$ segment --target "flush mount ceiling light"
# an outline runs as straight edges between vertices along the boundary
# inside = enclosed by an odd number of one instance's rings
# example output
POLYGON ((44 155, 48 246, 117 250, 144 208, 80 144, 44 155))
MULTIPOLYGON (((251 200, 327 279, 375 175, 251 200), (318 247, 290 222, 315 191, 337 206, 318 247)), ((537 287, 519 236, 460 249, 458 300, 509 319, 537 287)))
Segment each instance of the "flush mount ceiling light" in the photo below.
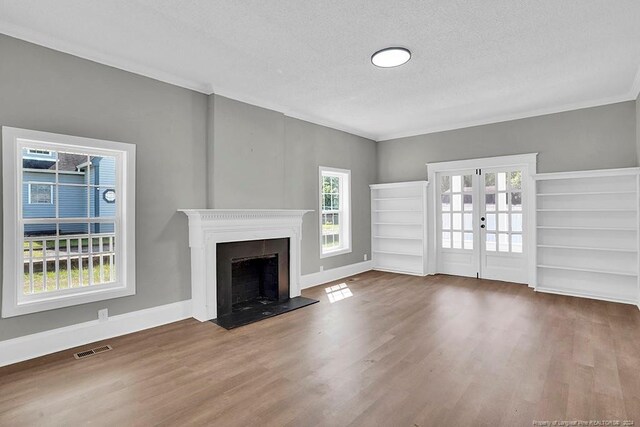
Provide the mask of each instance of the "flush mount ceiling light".
POLYGON ((390 68, 402 65, 409 61, 411 57, 411 53, 408 49, 400 47, 390 47, 378 51, 373 54, 371 58, 371 61, 375 66, 383 68, 390 68))

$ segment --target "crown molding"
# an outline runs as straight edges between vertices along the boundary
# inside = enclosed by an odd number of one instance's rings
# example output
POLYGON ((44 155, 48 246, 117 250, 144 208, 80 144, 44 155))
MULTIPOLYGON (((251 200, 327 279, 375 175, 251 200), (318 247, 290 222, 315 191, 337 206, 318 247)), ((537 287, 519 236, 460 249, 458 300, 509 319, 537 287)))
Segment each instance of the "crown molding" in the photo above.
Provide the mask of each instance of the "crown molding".
POLYGON ((165 83, 184 88, 208 95, 212 92, 209 84, 188 79, 183 78, 170 73, 164 72, 154 68, 145 66, 137 62, 122 58, 118 58, 108 54, 102 53, 90 48, 80 47, 74 44, 22 27, 11 24, 4 21, 0 20, 0 33, 21 40, 97 63, 152 79, 165 83))
POLYGON ((565 112, 614 104, 617 103, 635 100, 637 96, 632 94, 635 90, 632 90, 628 93, 623 95, 599 99, 591 100, 583 102, 568 104, 561 106, 544 108, 536 110, 514 114, 500 115, 480 120, 472 121, 461 121, 439 126, 427 127, 412 131, 387 134, 382 135, 376 142, 390 141, 397 139, 441 132, 499 123, 565 112))
POLYGON ((377 135, 369 132, 332 121, 303 113, 295 111, 285 106, 260 100, 253 97, 220 88, 213 88, 212 95, 216 95, 227 98, 254 106, 278 112, 287 117, 308 122, 310 123, 364 138, 373 141, 377 141, 377 135))
POLYGON ((303 113, 279 104, 266 101, 232 91, 227 91, 222 88, 214 87, 208 83, 187 79, 129 60, 98 52, 93 49, 80 47, 26 28, 14 25, 0 19, 0 33, 48 48, 155 80, 201 93, 207 95, 218 95, 259 107, 278 112, 288 117, 333 129, 378 142, 402 138, 504 122, 606 105, 633 100, 637 98, 640 92, 640 66, 628 94, 551 107, 513 114, 498 115, 478 120, 452 122, 444 125, 422 127, 410 131, 378 134, 339 123, 334 121, 303 113))

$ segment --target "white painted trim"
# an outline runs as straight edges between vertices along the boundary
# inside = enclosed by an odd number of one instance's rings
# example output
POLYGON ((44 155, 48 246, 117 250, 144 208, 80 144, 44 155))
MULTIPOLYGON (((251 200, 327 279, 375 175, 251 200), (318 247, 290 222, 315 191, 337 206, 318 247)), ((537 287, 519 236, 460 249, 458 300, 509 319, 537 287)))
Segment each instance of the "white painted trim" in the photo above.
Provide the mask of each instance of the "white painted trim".
POLYGON ((191 317, 191 299, 123 314, 110 317, 105 321, 95 320, 11 339, 0 342, 0 367, 91 343, 143 330, 186 319, 191 317))
POLYGON ((186 78, 151 67, 146 66, 133 60, 117 57, 99 52, 94 49, 83 48, 78 46, 23 27, 16 26, 7 22, 0 21, 0 33, 48 48, 128 72, 164 83, 198 92, 207 95, 217 95, 281 113, 288 117, 327 127, 374 141, 377 139, 374 134, 346 125, 312 115, 294 111, 285 106, 256 98, 252 96, 234 91, 228 91, 223 88, 213 86, 209 83, 186 78))
POLYGON ((135 188, 136 146, 133 144, 37 131, 10 127, 2 127, 3 201, 3 252, 2 317, 4 318, 120 297, 134 295, 136 291, 135 258, 135 188), (116 282, 104 285, 56 291, 26 296, 18 289, 23 280, 22 265, 22 256, 23 224, 28 220, 22 219, 22 174, 18 172, 21 165, 22 150, 25 146, 46 149, 73 149, 78 148, 92 155, 102 155, 114 157, 120 166, 116 172, 116 190, 122 201, 118 206, 115 222, 116 230, 116 263, 119 267, 116 282))
POLYGON ((403 188, 415 186, 418 187, 425 187, 428 185, 428 181, 421 180, 421 181, 397 182, 391 183, 373 184, 369 185, 370 189, 377 189, 398 188, 403 188))
POLYGON ((262 108, 280 112, 285 116, 327 127, 378 142, 401 138, 516 120, 618 103, 636 99, 640 90, 640 69, 630 90, 627 94, 591 100, 511 114, 498 115, 480 120, 460 121, 442 125, 422 127, 414 130, 392 133, 375 134, 367 131, 319 117, 292 110, 291 108, 234 91, 229 91, 219 87, 214 87, 209 83, 181 77, 155 68, 149 67, 132 60, 98 52, 94 49, 83 48, 78 46, 36 31, 9 23, 5 21, 0 21, 0 32, 19 39, 95 62, 176 86, 188 89, 208 95, 215 94, 262 108))
POLYGON ((391 273, 408 275, 421 277, 425 277, 426 276, 422 272, 412 271, 393 269, 384 268, 378 267, 376 267, 372 270, 391 273))
POLYGON ((318 181, 318 196, 319 210, 318 221, 319 239, 318 239, 320 259, 346 254, 352 252, 352 217, 351 212, 352 208, 351 189, 351 170, 335 168, 331 167, 319 166, 318 181), (341 185, 340 192, 341 203, 347 200, 348 204, 341 209, 342 215, 347 217, 346 224, 343 217, 341 227, 340 237, 343 244, 346 240, 346 245, 334 250, 324 252, 322 244, 322 211, 323 199, 322 195, 323 177, 325 173, 339 178, 343 182, 346 177, 347 185, 341 185))
POLYGON ((183 78, 157 69, 143 65, 133 60, 102 53, 96 49, 79 47, 77 44, 65 42, 64 40, 58 39, 31 29, 11 24, 5 21, 0 21, 0 33, 48 48, 128 72, 156 80, 165 83, 196 91, 207 95, 212 92, 210 85, 205 83, 183 78))
POLYGON ((301 276, 301 289, 305 289, 337 280, 350 276, 362 273, 373 269, 373 261, 370 260, 331 269, 301 276))
POLYGON ((604 98, 599 98, 587 101, 545 108, 513 114, 497 115, 480 120, 462 121, 436 126, 429 126, 409 131, 378 135, 376 142, 388 141, 397 139, 455 130, 473 127, 500 123, 566 112, 609 105, 629 101, 634 101, 637 97, 637 91, 635 97, 633 93, 635 89, 626 94, 604 98))
POLYGON ((601 177, 628 176, 640 174, 640 167, 631 167, 629 168, 606 169, 596 170, 572 171, 564 172, 542 173, 533 175, 534 180, 572 179, 601 177))
POLYGON ((637 301, 629 300, 620 298, 610 297, 603 296, 586 292, 565 291, 560 289, 540 287, 539 286, 534 289, 537 292, 560 295, 598 300, 619 303, 634 305, 638 305, 637 301))
POLYGON ((478 168, 483 169, 488 168, 514 166, 528 165, 530 174, 535 174, 538 153, 528 153, 527 154, 500 156, 484 158, 458 160, 429 163, 426 164, 429 176, 436 172, 466 169, 474 169, 478 168))
POLYGON ((188 216, 189 226, 189 244, 191 252, 191 280, 193 317, 201 321, 205 321, 217 318, 217 274, 216 259, 217 243, 282 238, 289 238, 289 297, 296 297, 300 295, 300 280, 301 262, 300 249, 302 237, 302 217, 310 210, 264 209, 179 209, 188 216))

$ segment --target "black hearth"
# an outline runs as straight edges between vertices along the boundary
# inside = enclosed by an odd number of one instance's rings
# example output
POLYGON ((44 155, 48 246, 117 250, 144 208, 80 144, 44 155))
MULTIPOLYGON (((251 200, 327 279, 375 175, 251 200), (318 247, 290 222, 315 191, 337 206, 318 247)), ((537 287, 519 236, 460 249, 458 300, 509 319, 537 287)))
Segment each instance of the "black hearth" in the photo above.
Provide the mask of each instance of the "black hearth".
POLYGON ((213 322, 227 329, 231 329, 311 304, 317 301, 302 297, 289 298, 289 238, 272 239, 223 243, 218 243, 216 260, 217 274, 217 318, 213 322))

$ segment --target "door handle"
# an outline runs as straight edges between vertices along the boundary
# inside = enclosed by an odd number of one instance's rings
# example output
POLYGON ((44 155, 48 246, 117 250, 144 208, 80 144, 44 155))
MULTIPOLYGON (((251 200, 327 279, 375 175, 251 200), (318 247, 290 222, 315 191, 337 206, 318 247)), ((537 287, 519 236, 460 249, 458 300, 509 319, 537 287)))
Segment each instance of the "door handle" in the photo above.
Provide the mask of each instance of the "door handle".
POLYGON ((481 224, 481 226, 480 227, 484 229, 485 228, 485 224, 481 224))

